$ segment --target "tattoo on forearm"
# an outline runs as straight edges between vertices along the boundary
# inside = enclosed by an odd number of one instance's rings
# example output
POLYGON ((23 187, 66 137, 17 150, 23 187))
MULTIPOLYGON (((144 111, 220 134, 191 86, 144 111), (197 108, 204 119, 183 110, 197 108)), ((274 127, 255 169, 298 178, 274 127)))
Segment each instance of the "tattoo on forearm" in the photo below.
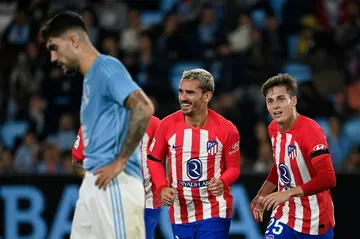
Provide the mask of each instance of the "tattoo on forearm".
POLYGON ((72 162, 72 168, 74 173, 79 176, 82 177, 85 175, 85 170, 84 170, 81 162, 77 162, 77 161, 73 159, 72 162))
POLYGON ((121 157, 127 158, 131 156, 134 151, 139 144, 143 136, 146 131, 148 124, 153 113, 153 106, 151 102, 147 97, 142 91, 134 91, 128 98, 125 104, 127 108, 131 109, 130 122, 129 129, 122 148, 119 155, 121 157))

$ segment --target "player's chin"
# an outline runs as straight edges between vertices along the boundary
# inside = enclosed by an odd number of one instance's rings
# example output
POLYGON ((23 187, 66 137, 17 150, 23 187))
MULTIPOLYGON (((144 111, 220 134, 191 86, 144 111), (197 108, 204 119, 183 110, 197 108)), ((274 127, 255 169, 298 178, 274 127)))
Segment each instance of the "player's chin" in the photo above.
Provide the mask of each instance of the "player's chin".
POLYGON ((188 108, 183 108, 182 106, 181 110, 184 115, 191 115, 192 111, 192 110, 188 108))

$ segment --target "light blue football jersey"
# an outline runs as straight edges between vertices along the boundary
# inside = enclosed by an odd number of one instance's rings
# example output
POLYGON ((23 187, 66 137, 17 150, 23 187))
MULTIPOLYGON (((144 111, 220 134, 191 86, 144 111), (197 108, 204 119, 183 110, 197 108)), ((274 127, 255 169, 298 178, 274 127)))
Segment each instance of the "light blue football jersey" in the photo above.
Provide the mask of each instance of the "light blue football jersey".
MULTIPOLYGON (((115 58, 105 55, 99 55, 85 77, 83 84, 83 90, 80 115, 84 148, 84 154, 85 158, 83 167, 88 171, 93 172, 97 169, 109 164, 116 159, 122 147, 129 128, 130 111, 124 106, 124 102, 129 95, 133 92, 140 89, 138 85, 133 81, 127 70, 121 62, 115 58)), ((142 180, 141 161, 139 146, 128 161, 124 170, 128 174, 136 177, 142 180)))

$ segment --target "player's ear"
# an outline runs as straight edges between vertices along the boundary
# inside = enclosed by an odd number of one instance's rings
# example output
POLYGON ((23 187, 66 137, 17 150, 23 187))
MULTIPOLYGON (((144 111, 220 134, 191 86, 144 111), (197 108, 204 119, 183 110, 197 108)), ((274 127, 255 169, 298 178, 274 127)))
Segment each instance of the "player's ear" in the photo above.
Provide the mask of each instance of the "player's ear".
POLYGON ((205 102, 208 103, 209 103, 212 97, 212 92, 211 91, 207 91, 209 92, 205 93, 206 98, 205 96, 205 102))
POLYGON ((78 48, 79 46, 80 37, 76 34, 72 34, 70 37, 70 39, 71 43, 74 48, 78 48))
POLYGON ((297 98, 298 97, 294 96, 293 95, 292 100, 293 107, 296 107, 297 103, 297 98))

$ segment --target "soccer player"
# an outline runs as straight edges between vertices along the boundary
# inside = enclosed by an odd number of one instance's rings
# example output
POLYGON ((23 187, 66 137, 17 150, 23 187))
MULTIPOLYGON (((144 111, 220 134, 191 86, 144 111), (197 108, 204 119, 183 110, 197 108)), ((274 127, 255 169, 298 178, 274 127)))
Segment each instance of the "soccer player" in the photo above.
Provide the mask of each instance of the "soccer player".
POLYGON ((41 34, 51 55, 51 61, 61 67, 65 73, 78 70, 84 75, 82 100, 80 116, 85 158, 83 166, 86 171, 79 193, 79 199, 76 206, 70 238, 145 238, 144 213, 144 191, 139 144, 145 132, 154 110, 153 105, 149 99, 132 79, 125 67, 115 58, 100 54, 90 42, 83 19, 77 13, 65 11, 57 14, 48 21, 41 30, 41 34))
POLYGON ((178 239, 192 238, 203 239, 228 238, 233 200, 230 190, 230 185, 234 183, 240 174, 240 157, 239 144, 240 136, 235 126, 230 122, 212 110, 208 108, 208 104, 212 97, 214 90, 214 79, 210 73, 201 69, 194 69, 183 73, 178 96, 181 110, 169 115, 161 121, 150 146, 150 153, 148 157, 148 165, 152 179, 159 193, 163 204, 170 207, 169 211, 174 237, 178 239), (169 159, 169 181, 167 180, 163 163, 167 155, 169 159))
POLYGON ((336 179, 326 139, 323 131, 317 123, 309 118, 298 114, 296 110, 297 97, 296 99, 297 86, 296 81, 287 74, 280 74, 267 80, 262 87, 262 92, 266 98, 267 109, 274 120, 270 123, 268 130, 273 149, 274 163, 266 180, 256 196, 250 204, 250 208, 256 221, 262 221, 263 209, 272 210, 271 218, 265 233, 265 238, 278 239, 328 239, 333 238, 333 229, 335 225, 334 216, 334 209, 330 189, 336 186, 336 179), (277 192, 272 191, 278 186, 277 192))
MULTIPOLYGON (((142 172, 144 177, 145 199, 145 217, 146 239, 152 239, 155 232, 156 227, 158 223, 161 209, 161 205, 160 196, 156 191, 155 185, 152 183, 147 164, 147 156, 150 144, 153 138, 160 121, 156 116, 152 116, 146 132, 141 141, 140 144, 142 163, 142 172)), ((73 170, 75 174, 81 177, 84 177, 86 171, 83 169, 84 151, 84 147, 82 138, 81 126, 78 131, 78 134, 72 150, 73 164, 73 170)))
POLYGON ((145 134, 142 139, 140 145, 141 149, 142 167, 144 179, 145 195, 145 221, 146 235, 146 239, 152 239, 159 220, 161 209, 161 202, 159 193, 156 190, 155 186, 152 182, 147 163, 147 155, 149 152, 149 148, 159 124, 160 120, 156 117, 152 116, 151 120, 145 134))

